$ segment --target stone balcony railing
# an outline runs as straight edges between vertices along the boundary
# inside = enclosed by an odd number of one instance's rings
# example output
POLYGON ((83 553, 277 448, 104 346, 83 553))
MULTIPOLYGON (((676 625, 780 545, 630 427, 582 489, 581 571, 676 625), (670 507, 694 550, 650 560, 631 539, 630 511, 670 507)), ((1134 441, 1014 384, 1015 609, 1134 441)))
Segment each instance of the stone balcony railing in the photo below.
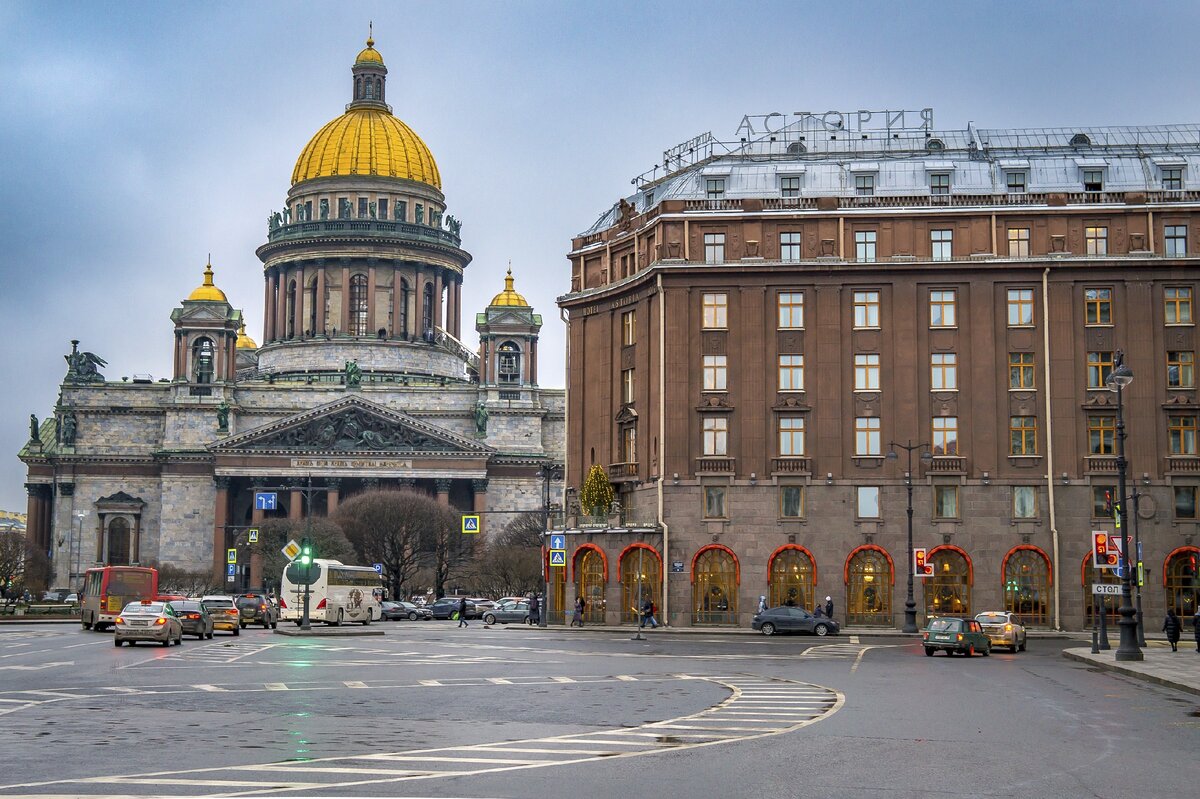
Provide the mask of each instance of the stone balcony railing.
POLYGON ((1166 472, 1187 472, 1191 473, 1200 472, 1200 457, 1194 456, 1169 456, 1166 460, 1166 472))
POLYGON ((735 459, 731 457, 721 457, 705 456, 696 459, 696 465, 695 470, 697 474, 711 474, 715 473, 722 474, 731 474, 735 472, 735 459))
POLYGON ((1084 459, 1087 473, 1109 473, 1114 474, 1118 471, 1116 458, 1109 456, 1091 456, 1084 459))
POLYGON ((935 455, 928 464, 927 471, 937 473, 964 473, 966 469, 966 458, 962 456, 952 455, 935 455))
POLYGON ((268 241, 272 243, 304 237, 351 235, 394 237, 459 247, 461 243, 460 237, 440 228, 404 222, 366 219, 332 219, 328 220, 294 222, 268 231, 268 241))
POLYGON ((609 465, 609 478, 611 482, 615 482, 629 480, 635 480, 638 476, 638 462, 624 462, 609 465))
POLYGON ((772 472, 778 474, 790 474, 805 475, 811 473, 811 461, 808 457, 789 456, 772 458, 772 472))

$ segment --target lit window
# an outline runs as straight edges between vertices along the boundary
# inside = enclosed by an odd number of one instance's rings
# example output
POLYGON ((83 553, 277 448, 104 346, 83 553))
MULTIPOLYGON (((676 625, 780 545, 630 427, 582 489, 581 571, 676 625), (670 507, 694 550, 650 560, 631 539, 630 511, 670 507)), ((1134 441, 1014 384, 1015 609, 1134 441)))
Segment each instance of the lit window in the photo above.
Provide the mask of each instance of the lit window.
POLYGON ((780 487, 780 518, 802 518, 804 513, 804 494, 802 486, 790 486, 786 485, 780 487))
POLYGON ((1165 242, 1164 255, 1167 257, 1181 257, 1187 255, 1187 230, 1186 226, 1180 225, 1173 225, 1171 226, 1165 226, 1164 231, 1165 242))
POLYGON ((787 198, 799 197, 801 193, 801 178, 798 176, 784 176, 780 178, 780 184, 781 196, 787 198))
POLYGON ((1103 185, 1104 175, 1103 170, 1089 170, 1083 170, 1083 188, 1085 192, 1094 193, 1103 191, 1103 185))
POLYGON ((1113 518, 1113 513, 1107 509, 1108 504, 1117 496, 1116 486, 1110 485, 1092 485, 1092 518, 1102 519, 1106 518, 1110 519, 1113 518))
POLYGON ((622 314, 622 340, 624 346, 629 346, 636 343, 636 310, 630 310, 622 314))
POLYGON ((706 181, 706 197, 709 199, 722 199, 725 193, 725 178, 708 178, 706 181))
POLYGON ((804 391, 804 355, 789 354, 791 355, 779 355, 778 360, 778 379, 780 391, 804 391))
POLYGON ((959 454, 957 443, 957 417, 949 416, 933 417, 932 422, 932 455, 938 455, 955 456, 959 454))
POLYGON ((723 263, 725 259, 725 233, 708 233, 704 235, 705 255, 705 262, 711 264, 723 263))
POLYGON ((1166 324, 1192 324, 1192 289, 1188 287, 1168 287, 1164 289, 1165 311, 1166 324))
POLYGON ((1027 190, 1027 176, 1025 172, 1021 171, 1006 172, 1006 178, 1007 192, 1010 194, 1024 194, 1027 190))
POLYGON ((1088 450, 1090 455, 1112 455, 1115 451, 1115 416, 1090 416, 1088 420, 1088 450))
POLYGON ((798 457, 805 455, 805 431, 804 418, 799 416, 784 416, 778 418, 777 425, 779 452, 779 457, 798 457))
POLYGON ((778 325, 780 329, 802 329, 804 325, 804 292, 785 292, 778 295, 778 325))
POLYGON ((880 500, 879 486, 857 486, 856 491, 856 504, 857 518, 864 519, 880 518, 880 500))
POLYGON ((933 195, 948 195, 950 191, 950 175, 947 173, 935 173, 929 175, 930 193, 933 195))
POLYGON ((1198 487, 1194 485, 1176 485, 1174 489, 1174 499, 1175 517, 1179 519, 1197 519, 1197 499, 1198 487))
POLYGON ((1032 486, 1014 486, 1012 500, 1012 518, 1022 519, 1037 518, 1037 489, 1032 486))
POLYGON ((1168 167, 1162 169, 1162 189, 1169 191, 1178 191, 1183 189, 1183 169, 1179 167, 1168 167))
POLYGON ((1010 420, 1010 456, 1037 455, 1037 428, 1036 417, 1030 416, 1012 416, 1010 420))
POLYGON ((726 356, 722 355, 705 355, 703 359, 703 383, 705 391, 725 391, 727 387, 726 356))
POLYGON ((931 254, 932 260, 939 261, 948 261, 952 259, 952 249, 953 231, 948 229, 942 230, 930 230, 931 244, 931 254))
POLYGON ((930 294, 930 327, 956 327, 956 290, 932 290, 930 294))
POLYGON ((728 454, 728 419, 724 416, 708 416, 703 418, 703 456, 724 456, 728 454))
POLYGON ((1030 228, 1009 228, 1007 232, 1008 234, 1008 254, 1010 258, 1026 258, 1030 256, 1030 228))
POLYGON ((801 241, 801 234, 797 232, 784 232, 780 234, 780 259, 783 261, 800 261, 802 258, 801 241))
POLYGON ((876 231, 855 231, 856 259, 859 262, 874 262, 876 259, 876 231))
POLYGON ((702 297, 702 327, 707 328, 723 329, 727 327, 727 293, 704 293, 702 297))
POLYGON ((1087 353, 1087 388, 1092 389, 1107 389, 1106 381, 1114 366, 1113 355, 1112 351, 1092 351, 1087 353))
POLYGON ((721 486, 705 486, 704 495, 705 500, 704 505, 704 518, 726 518, 725 505, 725 487, 721 486))
POLYGON ((1009 327, 1031 326, 1033 322, 1033 314, 1034 306, 1032 289, 1008 289, 1007 294, 1007 318, 1009 327))
POLYGON ((958 487, 953 485, 933 485, 934 518, 941 519, 958 519, 958 487))
POLYGON ((626 404, 634 403, 635 399, 635 370, 631 368, 622 371, 622 402, 626 404))
POLYGON ((956 353, 936 353, 931 356, 931 391, 957 390, 957 364, 956 353))
POLYGON ((854 328, 879 328, 879 315, 880 295, 879 291, 854 291, 853 296, 854 328))
POLYGON ((1085 325, 1108 325, 1112 323, 1112 288, 1086 288, 1084 292, 1085 296, 1085 325))
POLYGON ((1013 389, 1033 389, 1035 385, 1034 353, 1009 352, 1009 387, 1013 389))
POLYGON ((1168 351, 1167 356, 1167 372, 1168 388, 1194 388, 1194 351, 1168 351))
POLYGON ((1197 455, 1196 443, 1197 421, 1195 416, 1168 416, 1169 451, 1170 455, 1197 455))
POLYGON ((636 427, 626 427, 622 429, 622 463, 637 463, 636 444, 636 427))
POLYGON ((855 372, 855 391, 878 391, 880 387, 880 354, 856 354, 854 358, 855 372))
POLYGON ((874 195, 875 181, 874 175, 866 174, 857 174, 855 178, 856 195, 861 196, 870 196, 874 195))
POLYGON ((1085 243, 1087 255, 1107 255, 1107 242, 1108 228, 1089 226, 1085 228, 1085 243))
POLYGON ((879 417, 855 417, 855 456, 877 456, 881 454, 881 426, 879 417))

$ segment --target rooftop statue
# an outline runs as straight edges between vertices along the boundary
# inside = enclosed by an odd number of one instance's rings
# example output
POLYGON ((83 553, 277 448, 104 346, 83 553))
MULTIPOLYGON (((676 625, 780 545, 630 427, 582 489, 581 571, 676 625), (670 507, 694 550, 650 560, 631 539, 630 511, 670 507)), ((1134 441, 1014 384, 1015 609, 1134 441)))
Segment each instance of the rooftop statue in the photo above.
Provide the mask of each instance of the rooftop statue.
POLYGON ((345 362, 346 386, 357 386, 361 384, 362 374, 361 369, 355 360, 345 362))
POLYGON ((486 437, 489 413, 484 402, 480 401, 477 405, 475 411, 476 437, 486 437))
POLYGON ((98 367, 107 366, 107 362, 90 352, 79 352, 77 348, 78 340, 72 340, 72 352, 64 357, 68 364, 68 371, 64 382, 75 384, 86 384, 96 382, 104 382, 105 378, 99 371, 98 367))
POLYGON ((60 439, 62 444, 68 446, 74 446, 77 429, 77 424, 75 416, 73 412, 69 411, 63 415, 60 430, 60 439))
POLYGON ((30 414, 30 441, 35 441, 39 440, 39 425, 37 417, 35 414, 30 414))

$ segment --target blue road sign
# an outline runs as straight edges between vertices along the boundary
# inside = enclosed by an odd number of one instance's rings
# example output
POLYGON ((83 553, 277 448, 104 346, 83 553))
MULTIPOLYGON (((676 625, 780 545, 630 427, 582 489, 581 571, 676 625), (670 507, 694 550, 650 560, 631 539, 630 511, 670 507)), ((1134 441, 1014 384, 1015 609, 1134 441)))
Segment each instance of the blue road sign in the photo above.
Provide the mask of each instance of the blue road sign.
POLYGON ((550 550, 565 550, 565 534, 551 534, 550 539, 550 550))
POLYGON ((480 527, 480 519, 479 515, 462 515, 462 534, 472 534, 479 533, 480 527))
POLYGON ((277 493, 273 492, 255 492, 255 509, 260 510, 277 510, 277 493))
POLYGON ((382 574, 383 567, 383 563, 373 563, 373 567, 377 574, 382 574))
POLYGON ((554 550, 550 552, 550 566, 555 567, 565 567, 565 551, 554 550))
POLYGON ((236 564, 227 564, 227 576, 235 576, 237 567, 236 564))

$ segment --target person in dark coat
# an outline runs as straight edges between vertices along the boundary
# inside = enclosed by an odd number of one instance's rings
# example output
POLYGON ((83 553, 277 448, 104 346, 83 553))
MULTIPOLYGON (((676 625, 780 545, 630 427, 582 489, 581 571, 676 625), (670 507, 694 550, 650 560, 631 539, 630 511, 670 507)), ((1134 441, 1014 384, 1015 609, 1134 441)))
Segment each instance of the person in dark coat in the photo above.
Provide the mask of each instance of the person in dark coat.
POLYGON ((1167 613, 1163 626, 1163 630, 1170 644, 1173 651, 1177 651, 1177 645, 1180 638, 1181 630, 1181 623, 1173 609, 1168 609, 1167 613))
POLYGON ((831 596, 827 596, 825 606, 824 608, 826 617, 833 619, 834 604, 831 596))
POLYGON ((1194 615, 1192 622, 1197 651, 1200 654, 1200 609, 1199 607, 1194 615))
POLYGON ((537 594, 533 594, 530 599, 529 604, 529 623, 533 626, 538 626, 540 623, 540 609, 539 598, 537 594))
POLYGON ((459 628, 468 626, 466 619, 467 613, 467 601, 465 597, 460 598, 458 610, 459 623, 458 626, 459 628))

